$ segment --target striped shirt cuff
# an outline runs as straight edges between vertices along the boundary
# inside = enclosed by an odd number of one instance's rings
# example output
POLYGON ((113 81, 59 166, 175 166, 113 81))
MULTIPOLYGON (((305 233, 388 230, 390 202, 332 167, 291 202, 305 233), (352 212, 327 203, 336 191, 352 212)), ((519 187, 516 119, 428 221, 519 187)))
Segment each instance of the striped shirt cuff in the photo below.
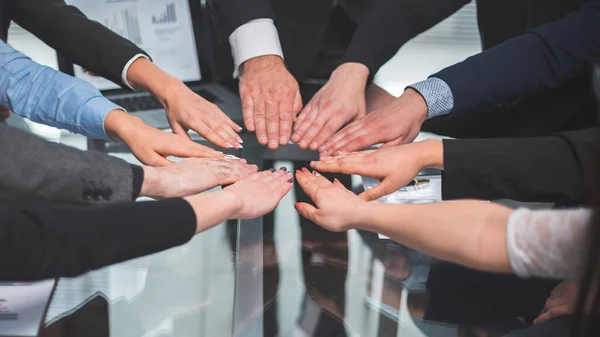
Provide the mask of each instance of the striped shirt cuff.
POLYGON ((449 114, 452 110, 454 106, 454 98, 451 90, 447 83, 438 78, 431 77, 423 81, 408 86, 408 88, 412 88, 421 94, 425 100, 428 108, 428 112, 427 119, 449 114))

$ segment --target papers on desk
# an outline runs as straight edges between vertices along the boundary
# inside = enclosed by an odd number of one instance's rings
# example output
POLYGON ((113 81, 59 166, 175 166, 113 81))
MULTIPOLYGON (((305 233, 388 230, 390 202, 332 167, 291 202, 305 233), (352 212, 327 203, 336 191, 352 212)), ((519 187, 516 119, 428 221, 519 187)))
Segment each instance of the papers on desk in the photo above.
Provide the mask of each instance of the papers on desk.
MULTIPOLYGON (((405 187, 391 194, 378 199, 379 202, 387 204, 413 204, 434 203, 442 200, 441 194, 442 186, 441 176, 417 176, 415 180, 405 187)), ((379 184, 378 180, 368 177, 362 177, 364 190, 368 190, 379 184)), ((383 235, 379 234, 379 239, 390 239, 383 235)))
POLYGON ((37 336, 40 328, 55 285, 55 280, 48 280, 34 283, 0 283, 0 336, 5 337, 24 337, 37 336))

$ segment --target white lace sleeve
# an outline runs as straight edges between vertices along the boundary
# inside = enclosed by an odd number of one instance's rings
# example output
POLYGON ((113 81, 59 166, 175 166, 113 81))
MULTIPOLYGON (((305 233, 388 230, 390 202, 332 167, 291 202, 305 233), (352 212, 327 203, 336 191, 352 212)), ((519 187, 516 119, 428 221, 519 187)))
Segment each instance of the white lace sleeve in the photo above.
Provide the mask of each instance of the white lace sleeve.
POLYGON ((588 225, 592 212, 586 209, 564 210, 539 210, 517 209, 510 216, 507 226, 507 245, 510 263, 516 274, 522 277, 530 277, 535 276, 551 278, 572 279, 578 276, 585 269, 586 241, 588 230, 588 225))

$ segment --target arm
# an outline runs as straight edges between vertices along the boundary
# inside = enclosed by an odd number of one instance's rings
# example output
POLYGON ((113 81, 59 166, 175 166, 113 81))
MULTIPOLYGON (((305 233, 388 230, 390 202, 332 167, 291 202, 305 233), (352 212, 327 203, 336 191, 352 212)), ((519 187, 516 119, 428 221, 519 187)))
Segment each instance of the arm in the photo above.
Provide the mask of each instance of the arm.
POLYGON ((82 151, 63 145, 52 143, 10 127, 0 126, 0 185, 30 195, 54 201, 75 204, 88 204, 132 201, 141 196, 160 198, 179 197, 195 194, 218 186, 231 184, 256 171, 257 167, 253 165, 247 165, 245 160, 229 159, 190 159, 165 167, 142 167, 128 164, 122 159, 91 151, 82 151))
POLYGON ((453 106, 451 111, 455 113, 503 103, 520 95, 543 89, 556 87, 566 80, 588 69, 590 64, 600 62, 600 35, 595 33, 600 30, 600 1, 590 1, 577 12, 567 15, 564 19, 543 25, 493 48, 483 52, 453 66, 447 68, 431 76, 443 80, 449 87, 454 98, 453 106))
POLYGON ((444 202, 425 205, 387 205, 363 200, 344 188, 339 182, 332 183, 322 176, 305 171, 296 173, 297 180, 307 194, 314 202, 316 207, 306 203, 297 203, 295 207, 304 216, 329 230, 344 231, 351 229, 361 229, 383 234, 402 244, 435 257, 480 270, 503 273, 514 272, 523 277, 534 276, 565 278, 578 276, 585 266, 588 226, 591 212, 587 210, 552 210, 532 211, 523 209, 514 211, 506 207, 486 202, 469 200, 444 202))
POLYGON ((28 209, 18 205, 0 204, 0 279, 22 281, 75 276, 87 271, 167 249, 188 242, 193 235, 213 227, 229 219, 248 219, 261 216, 273 210, 291 188, 290 175, 280 169, 277 173, 268 171, 254 174, 218 192, 197 195, 181 199, 171 199, 154 202, 125 203, 100 207, 87 207, 44 205, 28 209))
POLYGON ((26 56, 18 52, 4 42, 0 42, 0 101, 0 105, 4 105, 17 114, 40 123, 61 128, 93 138, 109 139, 104 129, 104 121, 110 113, 121 108, 103 97, 99 91, 85 81, 79 80, 45 66, 40 65, 34 62, 26 56))
POLYGON ((131 42, 114 33, 99 23, 88 19, 77 7, 67 5, 64 0, 18 0, 10 2, 10 17, 23 28, 31 32, 47 44, 55 49, 63 56, 100 76, 104 77, 116 83, 123 83, 123 71, 126 65, 137 55, 146 55, 144 51, 131 42))
POLYGON ((548 202, 567 204, 580 204, 585 202, 591 194, 590 188, 594 175, 593 166, 600 142, 600 128, 560 133, 552 136, 515 139, 478 139, 430 140, 369 151, 364 151, 336 157, 322 157, 320 161, 311 163, 312 168, 325 172, 338 172, 346 174, 356 174, 373 177, 381 181, 379 185, 361 195, 367 200, 375 200, 385 195, 393 193, 407 184, 421 171, 426 168, 434 168, 443 169, 442 198, 446 200, 472 198, 487 200, 493 200, 505 198, 519 201, 548 202))

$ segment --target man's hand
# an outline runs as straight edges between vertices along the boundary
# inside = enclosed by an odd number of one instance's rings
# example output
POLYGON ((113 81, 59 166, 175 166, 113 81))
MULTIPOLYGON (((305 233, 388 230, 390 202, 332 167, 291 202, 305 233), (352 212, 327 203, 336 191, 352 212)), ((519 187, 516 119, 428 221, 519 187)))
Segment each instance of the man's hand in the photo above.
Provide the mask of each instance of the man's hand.
POLYGON ((579 298, 579 293, 580 287, 578 282, 574 281, 564 281, 552 290, 551 295, 547 300, 540 314, 533 322, 535 324, 543 323, 557 317, 574 314, 575 309, 579 298))
POLYGON ((269 149, 275 149, 280 145, 285 146, 290 140, 293 122, 297 114, 302 108, 302 102, 298 84, 294 77, 290 74, 279 56, 267 55, 251 59, 243 63, 243 72, 240 82, 240 91, 244 120, 246 127, 249 131, 255 131, 260 144, 268 145, 269 149))
POLYGON ((183 158, 194 157, 207 158, 211 157, 215 158, 224 157, 224 155, 212 149, 194 142, 187 137, 181 136, 156 129, 145 124, 137 117, 131 116, 121 110, 114 110, 109 113, 105 120, 105 129, 107 133, 112 139, 121 140, 127 144, 136 158, 141 162, 147 165, 158 166, 165 166, 173 163, 165 157, 172 156, 183 158))
POLYGON ((292 139, 295 143, 299 143, 300 148, 304 149, 309 148, 316 151, 336 132, 346 124, 356 118, 362 117, 366 114, 365 92, 366 84, 369 74, 369 68, 359 63, 346 63, 339 66, 332 74, 329 80, 315 95, 300 113, 296 122, 292 139))
POLYGON ((172 165, 161 167, 144 166, 144 179, 140 195, 157 198, 170 198, 187 196, 203 192, 221 185, 230 185, 247 176, 258 171, 257 165, 248 165, 246 160, 240 159, 216 158, 190 158, 172 165))
POLYGON ((379 143, 385 143, 384 147, 397 145, 411 142, 416 138, 420 130, 422 123, 426 120, 428 108, 425 101, 419 93, 409 88, 401 96, 382 108, 372 112, 360 119, 351 123, 328 140, 319 150, 322 155, 332 155, 338 152, 352 152, 366 148, 379 143))
POLYGON ((317 171, 335 173, 354 174, 372 177, 380 181, 380 184, 371 189, 360 194, 362 198, 368 201, 376 200, 384 196, 392 193, 405 186, 417 176, 419 172, 425 168, 432 167, 443 169, 443 145, 441 140, 426 140, 426 141, 375 150, 357 152, 333 157, 322 157, 319 161, 311 162, 311 167, 317 171))
POLYGON ((159 68, 146 58, 139 58, 130 67, 127 74, 127 78, 131 85, 137 88, 143 88, 153 93, 161 102, 166 110, 169 123, 174 133, 184 137, 188 137, 187 130, 193 130, 214 144, 223 148, 241 148, 242 140, 237 133, 243 129, 236 124, 216 106, 193 92, 180 80, 166 73, 159 68))

